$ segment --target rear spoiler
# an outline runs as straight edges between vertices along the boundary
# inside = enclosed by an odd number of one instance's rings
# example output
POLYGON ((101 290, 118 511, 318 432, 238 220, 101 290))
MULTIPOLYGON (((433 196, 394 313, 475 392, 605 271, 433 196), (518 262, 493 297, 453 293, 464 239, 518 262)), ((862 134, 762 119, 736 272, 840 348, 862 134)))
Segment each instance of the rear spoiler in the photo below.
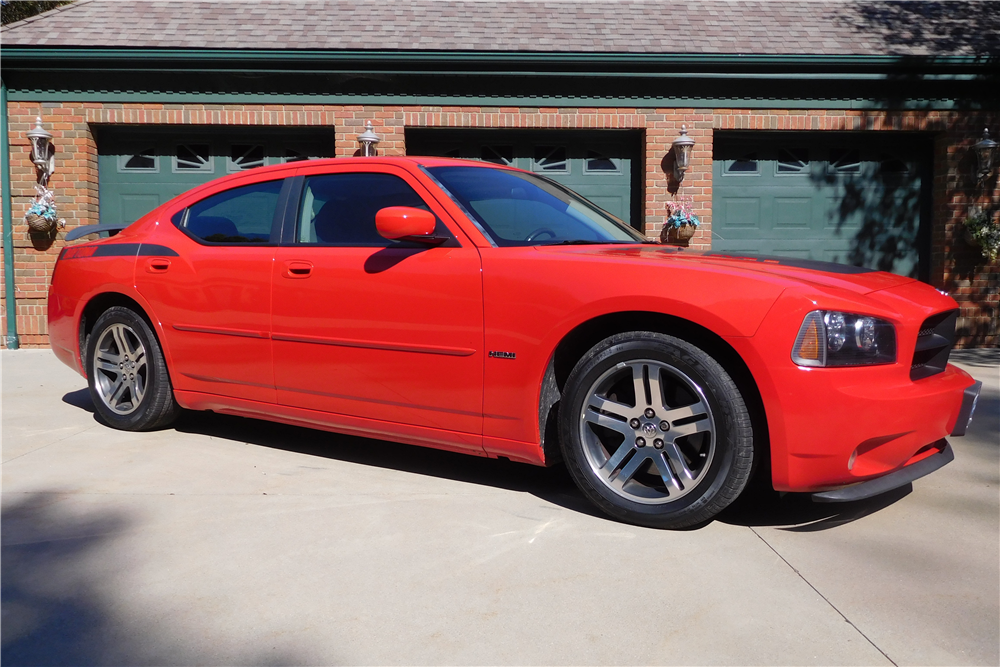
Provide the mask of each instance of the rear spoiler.
POLYGON ((126 223, 124 224, 109 224, 89 225, 76 228, 66 234, 65 239, 66 242, 75 240, 91 234, 106 232, 119 232, 133 223, 126 223))

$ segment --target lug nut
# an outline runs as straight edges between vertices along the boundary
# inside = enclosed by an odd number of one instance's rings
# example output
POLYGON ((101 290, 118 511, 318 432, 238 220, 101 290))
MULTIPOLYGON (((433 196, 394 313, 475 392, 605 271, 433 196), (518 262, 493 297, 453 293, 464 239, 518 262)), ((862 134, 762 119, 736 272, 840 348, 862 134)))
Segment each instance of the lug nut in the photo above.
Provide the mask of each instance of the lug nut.
POLYGON ((644 413, 645 417, 649 419, 653 419, 655 417, 655 413, 653 409, 651 408, 647 408, 644 413))
POLYGON ((668 431, 670 427, 669 421, 663 420, 659 422, 659 428, 663 431, 668 431))
POLYGON ((664 442, 662 439, 656 438, 658 439, 655 439, 653 444, 656 449, 662 449, 664 446, 664 442))
POLYGON ((640 448, 644 447, 646 443, 645 439, 642 437, 637 437, 635 441, 636 446, 640 448))
POLYGON ((630 427, 634 429, 638 429, 640 426, 640 422, 638 419, 634 418, 632 419, 631 419, 629 423, 630 427))

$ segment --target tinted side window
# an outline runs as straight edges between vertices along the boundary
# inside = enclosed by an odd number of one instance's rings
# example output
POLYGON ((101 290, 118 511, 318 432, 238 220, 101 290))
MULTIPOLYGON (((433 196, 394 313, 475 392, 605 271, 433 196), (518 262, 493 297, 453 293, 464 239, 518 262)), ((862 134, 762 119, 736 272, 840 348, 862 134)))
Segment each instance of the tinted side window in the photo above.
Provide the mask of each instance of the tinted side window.
POLYGON ((193 236, 211 243, 242 244, 268 242, 283 181, 276 180, 236 188, 212 196, 190 207, 182 228, 193 236))
POLYGON ((386 247, 397 244, 380 236, 375 225, 375 215, 382 207, 403 206, 430 210, 424 201, 404 180, 394 175, 377 173, 345 173, 313 176, 306 179, 303 190, 295 242, 337 246, 368 247, 386 247))

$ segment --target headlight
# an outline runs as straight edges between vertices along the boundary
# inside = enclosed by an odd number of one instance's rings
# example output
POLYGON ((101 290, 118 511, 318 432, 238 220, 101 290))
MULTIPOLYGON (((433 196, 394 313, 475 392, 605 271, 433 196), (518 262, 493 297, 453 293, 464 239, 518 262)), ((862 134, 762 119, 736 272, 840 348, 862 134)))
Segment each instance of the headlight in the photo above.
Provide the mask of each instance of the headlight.
POLYGON ((894 363, 896 359, 896 340, 894 326, 887 321, 869 316, 833 311, 816 310, 807 314, 796 337, 791 356, 794 363, 801 366, 820 367, 872 365, 894 363))

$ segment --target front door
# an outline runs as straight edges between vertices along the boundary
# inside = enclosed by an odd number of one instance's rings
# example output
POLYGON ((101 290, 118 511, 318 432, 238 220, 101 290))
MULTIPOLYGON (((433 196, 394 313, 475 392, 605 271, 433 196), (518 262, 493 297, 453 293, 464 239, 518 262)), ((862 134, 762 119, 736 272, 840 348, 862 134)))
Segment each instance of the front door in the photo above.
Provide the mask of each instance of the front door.
POLYGON ((273 280, 273 342, 277 399, 280 404, 382 421, 477 435, 482 433, 483 329, 482 285, 478 250, 442 222, 447 216, 414 176, 401 168, 376 164, 349 168, 313 167, 300 170, 303 178, 294 228, 288 231, 275 257, 273 280), (409 242, 390 242, 379 235, 375 227, 375 212, 390 205, 428 208, 439 218, 439 231, 454 238, 436 247, 409 242))

